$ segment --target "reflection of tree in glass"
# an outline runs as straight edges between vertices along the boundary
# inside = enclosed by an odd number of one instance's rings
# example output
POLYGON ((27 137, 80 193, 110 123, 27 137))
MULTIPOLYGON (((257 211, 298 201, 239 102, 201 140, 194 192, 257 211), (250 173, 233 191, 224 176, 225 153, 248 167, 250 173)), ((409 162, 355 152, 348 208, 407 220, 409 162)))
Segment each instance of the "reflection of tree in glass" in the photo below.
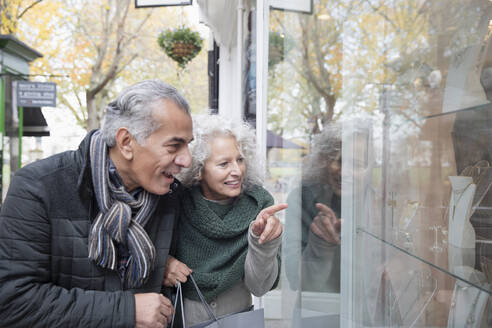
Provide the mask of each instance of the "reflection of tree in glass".
POLYGON ((476 33, 478 21, 484 16, 491 5, 489 1, 478 0, 470 1, 463 5, 458 0, 448 1, 360 0, 348 1, 321 0, 315 4, 311 15, 272 11, 271 25, 274 29, 295 39, 296 47, 285 56, 284 63, 270 69, 269 92, 269 128, 280 134, 285 128, 295 134, 309 135, 319 132, 321 127, 328 122, 349 114, 365 113, 378 114, 389 110, 394 114, 392 125, 397 129, 404 122, 411 121, 418 128, 418 118, 433 108, 439 108, 440 92, 446 77, 450 53, 474 43, 481 37, 476 33), (383 103, 381 94, 392 97, 389 102, 383 103))
POLYGON ((270 30, 269 35, 269 53, 268 64, 270 69, 280 62, 284 60, 285 56, 289 53, 292 48, 294 47, 293 40, 287 36, 287 38, 284 34, 270 30))

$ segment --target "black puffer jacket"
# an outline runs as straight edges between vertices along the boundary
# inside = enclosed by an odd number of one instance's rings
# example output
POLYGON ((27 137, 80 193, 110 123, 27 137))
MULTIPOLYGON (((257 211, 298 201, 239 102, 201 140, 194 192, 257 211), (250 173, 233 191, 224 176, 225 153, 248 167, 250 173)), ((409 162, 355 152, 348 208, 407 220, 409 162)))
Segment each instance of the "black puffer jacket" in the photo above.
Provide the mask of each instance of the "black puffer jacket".
POLYGON ((135 327, 135 308, 133 292, 160 292, 176 214, 176 192, 160 197, 159 204, 152 218, 145 227, 156 248, 157 254, 156 266, 147 283, 139 290, 122 290, 120 279, 116 272, 100 268, 88 259, 88 233, 92 221, 99 212, 93 192, 89 159, 90 134, 81 144, 78 150, 65 152, 37 162, 20 169, 13 179, 0 215, 0 327, 135 327))

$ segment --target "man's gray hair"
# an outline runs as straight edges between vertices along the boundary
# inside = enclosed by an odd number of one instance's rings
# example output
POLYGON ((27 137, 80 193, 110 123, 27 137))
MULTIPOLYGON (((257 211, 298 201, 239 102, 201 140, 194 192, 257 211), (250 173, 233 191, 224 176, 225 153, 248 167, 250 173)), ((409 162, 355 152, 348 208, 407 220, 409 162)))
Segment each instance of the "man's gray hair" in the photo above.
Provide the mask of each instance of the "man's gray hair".
POLYGON ((160 127, 159 123, 155 121, 152 115, 153 105, 157 102, 164 100, 171 100, 181 109, 189 114, 190 112, 189 105, 185 98, 172 86, 159 80, 146 80, 130 86, 122 91, 118 96, 116 100, 108 104, 105 110, 104 122, 101 129, 104 140, 109 147, 113 147, 116 143, 115 137, 118 129, 122 127, 126 127, 139 144, 143 144, 146 138, 160 127))
POLYGON ((190 144, 190 148, 192 160, 191 168, 183 169, 177 177, 185 186, 190 187, 194 185, 199 185, 199 176, 203 169, 205 161, 210 157, 210 143, 216 137, 230 136, 235 138, 240 153, 244 158, 246 166, 246 170, 243 182, 243 190, 251 189, 254 186, 262 185, 263 181, 263 166, 258 159, 256 148, 256 141, 255 130, 250 126, 243 122, 237 123, 218 115, 198 115, 193 117, 194 140, 190 144))

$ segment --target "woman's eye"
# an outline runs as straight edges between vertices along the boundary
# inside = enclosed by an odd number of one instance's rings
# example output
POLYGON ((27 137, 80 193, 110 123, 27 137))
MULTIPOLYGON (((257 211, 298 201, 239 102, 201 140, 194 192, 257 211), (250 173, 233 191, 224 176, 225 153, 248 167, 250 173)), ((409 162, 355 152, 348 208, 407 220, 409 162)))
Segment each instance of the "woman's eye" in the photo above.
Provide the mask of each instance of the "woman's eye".
POLYGON ((226 167, 227 166, 227 162, 223 162, 218 164, 220 165, 218 166, 222 167, 226 167))
POLYGON ((238 158, 237 161, 239 163, 243 163, 244 162, 244 158, 240 157, 242 158, 238 158))

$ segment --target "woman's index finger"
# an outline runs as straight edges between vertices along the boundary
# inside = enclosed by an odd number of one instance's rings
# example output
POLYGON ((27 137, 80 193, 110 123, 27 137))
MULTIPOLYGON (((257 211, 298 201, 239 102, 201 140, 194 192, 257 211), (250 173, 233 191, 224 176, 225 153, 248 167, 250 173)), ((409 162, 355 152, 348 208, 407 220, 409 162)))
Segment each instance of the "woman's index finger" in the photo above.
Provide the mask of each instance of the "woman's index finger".
POLYGON ((330 214, 331 215, 336 216, 334 212, 331 208, 326 205, 322 203, 316 203, 315 205, 317 209, 326 214, 330 214))
POLYGON ((263 209, 262 211, 261 211, 263 215, 271 216, 278 212, 287 208, 289 206, 285 203, 281 203, 279 204, 275 204, 263 209))

